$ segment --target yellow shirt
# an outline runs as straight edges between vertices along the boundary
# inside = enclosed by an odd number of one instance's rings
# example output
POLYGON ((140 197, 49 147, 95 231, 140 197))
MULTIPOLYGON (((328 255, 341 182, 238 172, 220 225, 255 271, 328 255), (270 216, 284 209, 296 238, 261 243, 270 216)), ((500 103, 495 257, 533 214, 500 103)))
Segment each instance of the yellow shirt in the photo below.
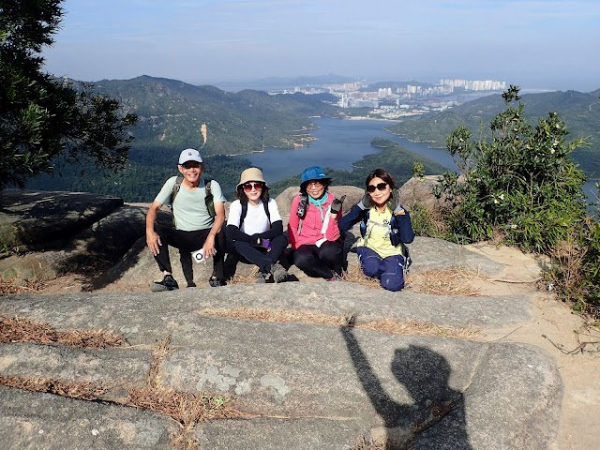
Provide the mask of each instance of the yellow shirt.
POLYGON ((364 246, 373 250, 382 258, 402 254, 402 250, 401 246, 396 247, 391 244, 390 237, 390 223, 392 216, 392 212, 387 207, 384 212, 379 212, 374 206, 370 211, 365 237, 360 239, 357 245, 364 246))

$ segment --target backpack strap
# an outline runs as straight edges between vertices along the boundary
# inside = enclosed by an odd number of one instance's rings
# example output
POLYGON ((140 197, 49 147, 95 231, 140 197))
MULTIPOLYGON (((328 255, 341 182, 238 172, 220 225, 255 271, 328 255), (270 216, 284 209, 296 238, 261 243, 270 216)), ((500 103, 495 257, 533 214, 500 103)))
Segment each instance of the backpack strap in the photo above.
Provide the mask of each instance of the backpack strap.
POLYGON ((214 197, 211 190, 211 179, 204 179, 205 193, 205 203, 209 216, 212 218, 216 217, 216 213, 214 203, 214 197))
POLYGON ((296 214, 299 218, 299 222, 297 231, 299 235, 301 232, 304 216, 305 218, 308 207, 308 195, 304 193, 301 193, 300 198, 300 200, 298 204, 296 214))
POLYGON ((179 192, 183 181, 183 176, 177 176, 175 183, 173 186, 170 198, 170 204, 173 222, 173 225, 176 226, 175 220, 175 216, 173 212, 174 208, 174 202, 175 198, 179 192))

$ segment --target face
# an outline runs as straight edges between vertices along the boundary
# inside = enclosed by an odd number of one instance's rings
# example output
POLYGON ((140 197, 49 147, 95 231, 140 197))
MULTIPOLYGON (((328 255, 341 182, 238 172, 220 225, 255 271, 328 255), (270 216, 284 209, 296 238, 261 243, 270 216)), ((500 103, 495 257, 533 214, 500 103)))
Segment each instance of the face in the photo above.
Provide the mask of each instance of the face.
POLYGON ((367 191, 371 199, 376 205, 381 206, 385 204, 389 200, 391 193, 391 189, 389 185, 383 179, 376 177, 369 181, 369 183, 367 187, 367 191))
POLYGON ((325 186, 321 180, 309 180, 306 185, 306 190, 309 196, 316 200, 320 199, 323 195, 325 191, 325 186))
POLYGON ((204 165, 195 161, 190 161, 178 166, 180 172, 188 183, 195 185, 199 183, 201 177, 204 169, 204 165))
POLYGON ((262 182, 254 181, 250 181, 243 184, 244 192, 250 202, 257 202, 261 195, 264 185, 262 182))

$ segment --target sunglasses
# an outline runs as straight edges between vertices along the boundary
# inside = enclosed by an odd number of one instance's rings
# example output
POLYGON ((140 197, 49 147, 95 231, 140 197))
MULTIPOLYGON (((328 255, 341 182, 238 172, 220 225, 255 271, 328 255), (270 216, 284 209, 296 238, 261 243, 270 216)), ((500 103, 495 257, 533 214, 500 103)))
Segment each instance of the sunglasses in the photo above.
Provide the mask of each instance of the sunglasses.
POLYGON ((253 189, 257 190, 257 191, 262 189, 263 187, 263 183, 254 182, 244 183, 243 187, 246 192, 249 192, 253 190, 253 189))
POLYGON ((367 190, 370 194, 371 193, 375 192, 376 189, 380 191, 384 191, 388 185, 387 183, 380 183, 376 185, 369 185, 367 186, 367 190))
POLYGON ((201 166, 201 164, 196 162, 190 162, 183 164, 182 167, 187 170, 191 169, 192 168, 200 168, 201 166))

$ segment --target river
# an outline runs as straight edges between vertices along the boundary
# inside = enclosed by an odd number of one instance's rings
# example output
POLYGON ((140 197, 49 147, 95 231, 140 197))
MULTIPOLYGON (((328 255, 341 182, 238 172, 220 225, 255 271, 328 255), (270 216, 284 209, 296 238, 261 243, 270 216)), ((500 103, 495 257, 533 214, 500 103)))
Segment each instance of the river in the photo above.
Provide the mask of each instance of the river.
MULTIPOLYGON (((375 137, 383 137, 397 143, 406 149, 425 157, 451 170, 457 170, 452 158, 445 149, 437 149, 431 148, 424 144, 412 142, 387 132, 384 128, 396 122, 383 120, 345 120, 329 118, 315 118, 316 129, 311 133, 315 139, 308 146, 291 150, 267 149, 263 152, 242 156, 251 161, 252 165, 262 168, 265 178, 271 183, 292 176, 300 174, 305 167, 316 165, 351 171, 351 164, 367 154, 375 153, 380 150, 370 146, 370 141, 375 137)), ((595 198, 595 181, 588 181, 583 189, 588 198, 595 198)))

